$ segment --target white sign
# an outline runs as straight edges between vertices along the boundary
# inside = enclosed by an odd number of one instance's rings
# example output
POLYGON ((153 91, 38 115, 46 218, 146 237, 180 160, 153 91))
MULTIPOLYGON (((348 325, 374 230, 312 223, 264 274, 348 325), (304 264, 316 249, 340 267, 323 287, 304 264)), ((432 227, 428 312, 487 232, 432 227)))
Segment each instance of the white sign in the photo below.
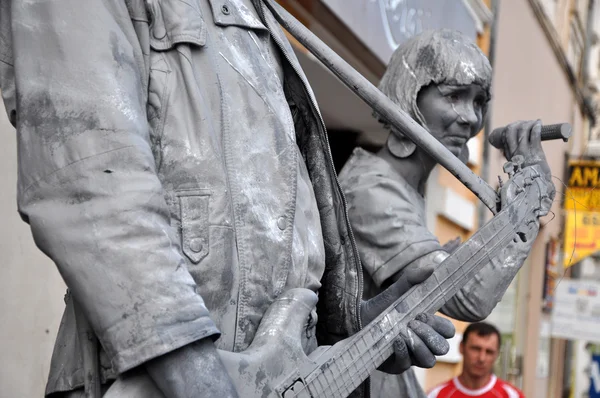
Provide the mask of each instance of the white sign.
POLYGON ((600 342, 600 283, 595 281, 581 280, 575 280, 564 278, 557 285, 553 312, 552 313, 552 336, 554 337, 575 340, 585 340, 595 342, 600 342))
POLYGON ((455 363, 459 363, 462 359, 462 355, 460 353, 459 346, 462 341, 463 337, 463 333, 456 333, 452 338, 447 340, 449 344, 449 350, 447 354, 443 356, 437 356, 437 362, 455 363))
POLYGON ((479 14, 488 15, 490 11, 483 6, 478 6, 482 0, 332 0, 322 0, 383 62, 387 64, 391 55, 398 45, 407 39, 428 29, 447 28, 459 30, 475 40, 478 29, 479 14))

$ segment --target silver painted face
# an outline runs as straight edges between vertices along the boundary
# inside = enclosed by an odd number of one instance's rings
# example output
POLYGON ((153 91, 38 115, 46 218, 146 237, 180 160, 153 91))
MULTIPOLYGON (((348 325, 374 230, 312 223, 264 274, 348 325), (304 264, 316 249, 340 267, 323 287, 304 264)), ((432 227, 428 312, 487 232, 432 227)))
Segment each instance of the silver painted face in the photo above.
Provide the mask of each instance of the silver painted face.
MULTIPOLYGON (((489 98, 492 75, 491 66, 487 58, 471 39, 459 32, 445 29, 426 31, 410 39, 398 47, 394 53, 379 86, 380 90, 385 94, 416 121, 425 127, 427 124, 418 104, 417 97, 426 88, 431 85, 443 85, 466 86, 473 84, 479 85, 485 92, 485 99, 489 98)), ((485 114, 486 106, 481 113, 485 114)), ((401 131, 395 133, 401 136, 401 131)))
POLYGON ((426 126, 431 133, 435 137, 457 157, 465 150, 467 141, 478 133, 483 124, 484 108, 488 99, 486 90, 478 84, 461 85, 432 84, 425 87, 419 92, 417 100, 418 108, 425 120, 426 126))

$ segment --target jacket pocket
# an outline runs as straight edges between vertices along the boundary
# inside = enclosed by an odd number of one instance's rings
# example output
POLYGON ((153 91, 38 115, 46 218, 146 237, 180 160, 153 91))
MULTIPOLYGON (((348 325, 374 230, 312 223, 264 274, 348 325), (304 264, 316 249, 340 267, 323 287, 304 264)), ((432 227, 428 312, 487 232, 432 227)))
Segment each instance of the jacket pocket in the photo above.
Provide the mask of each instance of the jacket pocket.
POLYGON ((147 108, 147 116, 150 127, 150 138, 152 151, 156 162, 158 173, 162 171, 164 148, 164 128, 166 121, 171 83, 174 74, 172 68, 176 47, 205 47, 207 35, 207 28, 199 6, 197 0, 144 0, 146 5, 149 27, 147 32, 150 50, 149 57, 149 72, 147 108))
POLYGON ((210 194, 209 190, 193 190, 177 192, 176 194, 179 200, 181 223, 181 228, 182 250, 192 263, 197 264, 209 254, 209 208, 210 194))
POLYGON ((207 28, 204 22, 199 6, 195 0, 184 1, 182 0, 146 0, 150 19, 150 45, 154 50, 159 51, 169 50, 176 44, 183 43, 194 44, 198 46, 204 46, 206 43, 207 28))

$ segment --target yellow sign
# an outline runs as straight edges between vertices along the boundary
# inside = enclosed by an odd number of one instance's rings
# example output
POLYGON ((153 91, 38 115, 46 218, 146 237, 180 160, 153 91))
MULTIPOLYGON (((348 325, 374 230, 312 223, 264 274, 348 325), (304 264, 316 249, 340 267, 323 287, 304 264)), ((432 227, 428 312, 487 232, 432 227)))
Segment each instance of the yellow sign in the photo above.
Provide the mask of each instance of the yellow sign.
POLYGON ((600 250, 600 212, 592 212, 568 210, 566 214, 564 249, 563 263, 565 268, 570 266, 576 263, 600 250))
POLYGON ((600 162, 588 160, 570 160, 568 166, 568 177, 564 200, 564 208, 566 212, 566 219, 564 233, 564 248, 563 265, 568 267, 576 263, 600 250, 600 162))
POLYGON ((600 211, 600 162, 592 161, 569 161, 569 167, 567 187, 565 191, 564 206, 565 210, 592 211, 600 211))

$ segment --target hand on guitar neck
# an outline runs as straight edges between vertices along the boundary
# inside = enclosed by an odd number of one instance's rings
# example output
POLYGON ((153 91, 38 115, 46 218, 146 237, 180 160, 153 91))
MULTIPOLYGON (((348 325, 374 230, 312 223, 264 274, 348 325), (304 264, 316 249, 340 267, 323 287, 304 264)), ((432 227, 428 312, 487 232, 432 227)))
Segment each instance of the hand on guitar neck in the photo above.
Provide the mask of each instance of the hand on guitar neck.
MULTIPOLYGON (((447 319, 432 314, 420 314, 413 320, 409 322, 408 327, 401 331, 399 336, 394 343, 394 354, 378 368, 387 373, 398 374, 402 373, 413 365, 426 368, 434 367, 436 360, 435 355, 445 355, 449 349, 449 345, 446 339, 453 337, 455 332, 453 324, 447 319)), ((365 325, 369 323, 413 287, 426 280, 434 271, 434 267, 422 267, 411 269, 403 273, 397 280, 378 295, 367 301, 363 301, 361 308, 361 319, 365 325)))

